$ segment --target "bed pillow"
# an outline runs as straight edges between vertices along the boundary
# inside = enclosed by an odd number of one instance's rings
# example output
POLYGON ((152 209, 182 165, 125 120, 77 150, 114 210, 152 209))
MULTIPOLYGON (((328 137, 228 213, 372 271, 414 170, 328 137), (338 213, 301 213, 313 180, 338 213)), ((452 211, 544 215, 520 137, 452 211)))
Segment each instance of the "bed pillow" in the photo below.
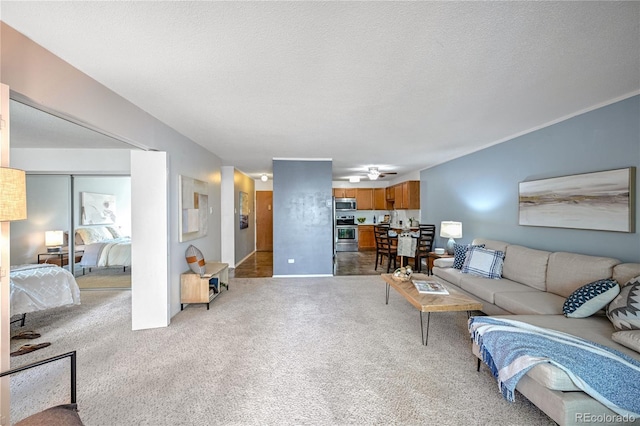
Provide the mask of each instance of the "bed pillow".
POLYGON ((107 226, 106 228, 114 239, 122 238, 124 236, 120 233, 119 229, 115 227, 107 226))
POLYGON ((609 279, 602 279, 585 285, 575 290, 565 301, 563 307, 563 312, 566 317, 573 318, 585 318, 594 314, 608 305, 620 292, 620 288, 616 280, 609 279))
POLYGON ((187 249, 185 253, 186 260, 190 268, 193 272, 202 276, 205 272, 205 261, 202 253, 199 249, 192 245, 190 245, 187 249))
POLYGON ((627 330, 640 330, 640 275, 631 280, 621 288, 620 292, 607 307, 607 316, 612 323, 615 329, 620 331, 627 330))
POLYGON ((491 250, 480 247, 473 247, 468 250, 461 272, 486 278, 495 279, 501 279, 504 257, 504 252, 502 251, 491 250))
POLYGON ((457 269, 462 269, 466 258, 467 253, 471 248, 476 247, 484 248, 485 246, 484 244, 478 245, 470 245, 454 244, 454 256, 453 267, 457 269))
POLYGON ((88 227, 84 228, 79 228, 76 230, 76 234, 79 235, 83 242, 83 244, 91 244, 103 241, 104 240, 108 240, 113 238, 110 232, 104 227, 88 227))
POLYGON ((612 334, 612 340, 618 343, 635 351, 640 353, 640 330, 628 330, 624 331, 619 331, 612 334))

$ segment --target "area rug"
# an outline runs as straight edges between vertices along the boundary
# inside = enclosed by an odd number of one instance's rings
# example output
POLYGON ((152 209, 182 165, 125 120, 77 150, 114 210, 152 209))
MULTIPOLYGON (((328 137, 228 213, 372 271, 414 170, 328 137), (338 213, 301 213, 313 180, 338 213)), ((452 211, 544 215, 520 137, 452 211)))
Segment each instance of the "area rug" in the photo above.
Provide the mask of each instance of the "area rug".
POLYGON ((118 288, 122 289, 131 288, 131 268, 127 268, 125 272, 121 266, 116 268, 95 268, 90 272, 87 270, 84 275, 77 276, 76 281, 81 289, 109 289, 118 288))

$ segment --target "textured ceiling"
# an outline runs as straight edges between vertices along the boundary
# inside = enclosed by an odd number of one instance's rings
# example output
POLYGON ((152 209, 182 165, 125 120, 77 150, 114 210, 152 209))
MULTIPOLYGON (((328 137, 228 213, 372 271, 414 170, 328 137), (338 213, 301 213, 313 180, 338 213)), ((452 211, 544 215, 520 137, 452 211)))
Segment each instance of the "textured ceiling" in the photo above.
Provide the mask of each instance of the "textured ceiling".
POLYGON ((271 158, 333 158, 336 181, 361 172, 371 165, 402 174, 426 168, 477 150, 585 110, 637 93, 640 89, 640 3, 636 2, 127 2, 2 2, 0 14, 6 23, 135 104, 251 176, 271 172, 271 158))

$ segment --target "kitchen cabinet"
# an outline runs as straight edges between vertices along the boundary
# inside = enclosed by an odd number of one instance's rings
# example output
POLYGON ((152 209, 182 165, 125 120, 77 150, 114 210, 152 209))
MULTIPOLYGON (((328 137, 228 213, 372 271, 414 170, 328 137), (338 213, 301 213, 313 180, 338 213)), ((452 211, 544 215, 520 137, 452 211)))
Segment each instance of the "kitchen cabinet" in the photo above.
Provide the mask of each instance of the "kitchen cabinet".
POLYGON ((389 208, 386 198, 386 188, 375 188, 373 191, 373 205, 374 203, 373 210, 388 210, 389 208))
POLYGON ((412 209, 410 210, 420 209, 420 181, 408 181, 395 186, 395 193, 394 208, 397 209, 412 209))
POLYGON ((393 186, 385 188, 385 193, 386 201, 393 203, 395 199, 395 186, 393 186))
POLYGON ((375 249, 374 225, 358 225, 358 250, 370 250, 375 249))
POLYGON ((357 210, 373 210, 374 206, 373 205, 373 188, 358 188, 356 194, 357 210))
POLYGON ((403 184, 399 184, 394 186, 395 195, 394 202, 394 209, 398 210, 399 209, 405 209, 404 200, 403 184))
POLYGON ((339 198, 356 198, 357 190, 356 188, 333 188, 333 193, 334 197, 339 198))

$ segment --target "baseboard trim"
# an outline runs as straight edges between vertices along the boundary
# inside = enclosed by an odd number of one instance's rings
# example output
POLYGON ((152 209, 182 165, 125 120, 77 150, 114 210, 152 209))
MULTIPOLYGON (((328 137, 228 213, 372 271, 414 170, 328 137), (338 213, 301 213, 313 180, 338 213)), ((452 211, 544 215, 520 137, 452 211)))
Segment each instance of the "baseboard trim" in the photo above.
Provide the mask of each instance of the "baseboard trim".
POLYGON ((240 265, 250 257, 254 254, 255 254, 256 251, 254 250, 245 257, 235 264, 234 268, 238 267, 240 265))

